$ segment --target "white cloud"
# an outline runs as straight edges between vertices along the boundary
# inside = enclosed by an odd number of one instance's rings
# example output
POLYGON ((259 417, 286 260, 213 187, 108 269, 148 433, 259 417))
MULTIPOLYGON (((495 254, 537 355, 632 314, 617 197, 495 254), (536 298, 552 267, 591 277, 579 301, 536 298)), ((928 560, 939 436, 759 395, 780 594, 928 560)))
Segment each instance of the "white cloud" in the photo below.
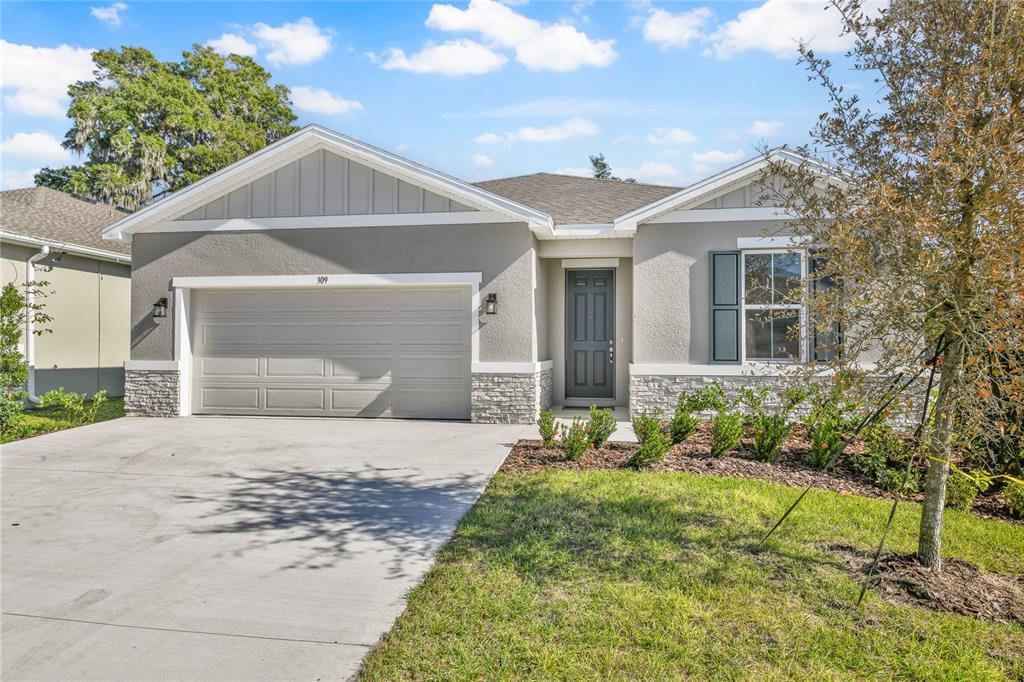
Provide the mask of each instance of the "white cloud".
POLYGON ((613 168, 613 172, 619 177, 627 178, 631 177, 641 181, 662 181, 671 180, 677 178, 680 173, 675 167, 668 163, 652 161, 646 161, 635 167, 613 168))
POLYGON ((697 138, 691 132, 678 128, 658 128, 654 133, 650 133, 645 136, 646 141, 653 144, 684 144, 696 142, 697 138))
POLYGON ((792 58, 795 54, 800 38, 811 43, 816 52, 839 52, 852 45, 852 37, 841 35, 841 20, 839 14, 823 2, 794 2, 790 0, 766 0, 761 6, 740 12, 736 18, 721 25, 707 38, 711 46, 704 52, 720 59, 727 59, 737 54, 751 50, 760 50, 768 52, 777 58, 792 58))
POLYGON ((494 163, 493 159, 485 155, 481 154, 474 154, 472 157, 472 161, 473 165, 480 167, 491 167, 494 163))
POLYGON ((553 171, 554 174, 575 176, 582 177, 593 177, 593 172, 591 168, 573 167, 565 167, 553 171))
POLYGON ((712 11, 704 7, 673 14, 663 9, 654 9, 643 22, 643 31, 644 39, 657 44, 664 48, 685 48, 702 36, 703 25, 712 17, 712 11))
POLYGON ((479 135, 474 141, 481 144, 509 144, 515 141, 540 142, 558 142, 578 137, 583 137, 597 135, 599 128, 596 123, 584 118, 571 118, 558 125, 543 127, 522 127, 514 131, 509 131, 500 134, 490 132, 479 135))
POLYGON ((770 137, 776 135, 783 127, 782 121, 775 121, 755 120, 747 132, 760 137, 770 137))
POLYGON ((256 23, 252 30, 252 35, 266 52, 266 57, 272 65, 299 65, 312 63, 326 55, 332 48, 332 37, 330 33, 320 28, 309 17, 303 17, 295 22, 288 22, 276 27, 261 23, 256 23))
POLYGON ((426 22, 428 27, 447 32, 472 32, 481 34, 486 40, 499 47, 514 50, 517 61, 533 71, 548 70, 558 72, 572 71, 585 66, 605 67, 617 58, 613 40, 594 40, 571 24, 562 22, 547 25, 518 13, 506 5, 494 0, 470 0, 468 7, 463 10, 452 5, 436 4, 432 6, 426 22))
POLYGON ((314 113, 330 115, 340 115, 363 109, 362 104, 356 100, 348 100, 337 96, 325 89, 315 89, 303 86, 291 87, 291 99, 297 109, 314 113))
POLYGON ((39 163, 53 161, 67 161, 70 157, 70 153, 62 147, 60 141, 51 134, 41 131, 31 133, 19 132, 0 143, 0 151, 4 155, 23 159, 39 163))
POLYGON ((444 114, 445 119, 482 118, 563 118, 567 116, 636 116, 660 113, 660 109, 654 105, 639 103, 627 99, 609 98, 588 98, 569 96, 553 96, 481 110, 444 114))
POLYGON ((692 167, 693 172, 698 173, 706 173, 743 159, 745 155, 742 150, 727 151, 717 150, 711 150, 706 152, 694 153, 691 158, 693 162, 692 167))
POLYGON ((34 175, 39 172, 39 168, 22 171, 12 170, 5 168, 0 172, 0 190, 16 189, 34 186, 34 175))
POLYGON ((128 9, 127 3, 119 2, 115 2, 108 7, 90 7, 90 14, 95 18, 106 24, 109 28, 118 28, 122 25, 123 19, 120 13, 128 9))
POLYGON ((0 87, 14 92, 4 96, 4 104, 8 110, 34 116, 45 116, 63 118, 66 114, 65 104, 68 86, 75 81, 91 79, 93 70, 92 55, 93 50, 64 44, 55 48, 39 47, 12 43, 0 39, 0 87))
POLYGON ((250 57, 254 57, 257 53, 258 47, 241 35, 236 33, 223 33, 220 38, 208 40, 206 45, 218 53, 225 56, 232 54, 250 57))
POLYGON ((402 70, 417 73, 434 73, 448 76, 481 75, 501 68, 508 60, 502 55, 477 42, 466 39, 461 39, 437 44, 428 43, 418 52, 407 56, 403 50, 396 48, 389 48, 383 55, 367 54, 372 60, 386 70, 402 70))

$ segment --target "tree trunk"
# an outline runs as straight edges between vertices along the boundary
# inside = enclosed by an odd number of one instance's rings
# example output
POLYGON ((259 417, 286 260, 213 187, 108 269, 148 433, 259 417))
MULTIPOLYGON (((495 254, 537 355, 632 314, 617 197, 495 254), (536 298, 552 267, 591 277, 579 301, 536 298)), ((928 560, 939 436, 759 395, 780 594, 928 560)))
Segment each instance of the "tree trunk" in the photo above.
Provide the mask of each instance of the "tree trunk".
POLYGON ((949 464, 953 449, 954 431, 954 393, 958 388, 963 368, 962 345, 958 339, 948 347, 941 369, 939 392, 935 408, 936 417, 929 439, 928 449, 931 457, 927 473, 919 536, 918 557, 920 563, 936 573, 942 570, 941 554, 941 535, 947 478, 950 470, 949 464))

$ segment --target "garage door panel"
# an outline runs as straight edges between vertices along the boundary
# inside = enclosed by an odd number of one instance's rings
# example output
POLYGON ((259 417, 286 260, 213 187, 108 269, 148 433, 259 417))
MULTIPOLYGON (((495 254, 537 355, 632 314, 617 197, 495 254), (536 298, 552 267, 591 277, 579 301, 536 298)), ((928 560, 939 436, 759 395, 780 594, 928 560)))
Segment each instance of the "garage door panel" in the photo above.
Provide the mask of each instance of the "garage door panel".
POLYGON ((235 292, 196 292, 193 302, 194 354, 193 410, 198 413, 447 418, 464 419, 469 417, 470 362, 469 288, 435 287, 411 287, 235 292))
POLYGON ((200 358, 201 372, 204 376, 223 377, 258 377, 260 373, 260 359, 256 357, 224 357, 214 356, 200 358))
POLYGON ((259 408, 259 386, 241 387, 230 387, 202 386, 199 392, 200 399, 199 404, 202 409, 215 411, 224 410, 255 410, 259 408))
POLYGON ((279 377, 283 378, 296 377, 309 377, 324 378, 325 359, 320 357, 277 357, 267 356, 265 377, 279 377))
POLYGON ((325 394, 327 389, 320 387, 301 388, 295 387, 266 387, 265 392, 265 410, 283 410, 322 411, 326 406, 325 394))

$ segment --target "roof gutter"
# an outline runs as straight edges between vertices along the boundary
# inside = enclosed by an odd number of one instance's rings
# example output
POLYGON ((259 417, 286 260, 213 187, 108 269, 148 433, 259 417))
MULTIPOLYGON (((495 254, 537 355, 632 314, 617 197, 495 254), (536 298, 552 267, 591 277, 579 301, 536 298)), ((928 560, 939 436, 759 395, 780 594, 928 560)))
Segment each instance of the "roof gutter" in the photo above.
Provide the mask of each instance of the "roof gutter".
POLYGON ((25 361, 28 366, 27 385, 28 400, 34 404, 39 404, 40 398, 36 395, 35 368, 35 336, 33 308, 35 301, 35 287, 31 285, 35 279, 35 264, 49 255, 50 246, 43 244, 38 253, 33 255, 27 260, 26 271, 26 319, 25 324, 26 356, 25 361))
POLYGON ((40 247, 46 246, 55 251, 61 251, 73 254, 121 263, 131 264, 131 254, 126 254, 53 240, 0 230, 0 240, 40 247))

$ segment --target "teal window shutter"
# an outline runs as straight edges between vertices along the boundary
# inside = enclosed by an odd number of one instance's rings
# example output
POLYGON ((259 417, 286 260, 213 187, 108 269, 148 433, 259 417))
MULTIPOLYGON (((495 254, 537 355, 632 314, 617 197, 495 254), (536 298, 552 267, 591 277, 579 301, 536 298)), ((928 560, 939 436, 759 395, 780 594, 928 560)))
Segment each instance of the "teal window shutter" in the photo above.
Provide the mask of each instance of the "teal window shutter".
POLYGON ((740 326, 741 322, 740 297, 740 251, 710 251, 710 340, 710 362, 739 364, 740 360, 740 326))
MULTIPOLYGON (((814 320, 812 340, 812 358, 817 361, 829 361, 838 357, 842 342, 842 329, 838 322, 834 323, 829 330, 825 328, 824 321, 817 316, 814 320)), ((827 254, 812 251, 808 257, 808 267, 811 283, 811 291, 812 297, 820 293, 827 293, 835 288, 835 284, 831 277, 826 274, 827 254)))

